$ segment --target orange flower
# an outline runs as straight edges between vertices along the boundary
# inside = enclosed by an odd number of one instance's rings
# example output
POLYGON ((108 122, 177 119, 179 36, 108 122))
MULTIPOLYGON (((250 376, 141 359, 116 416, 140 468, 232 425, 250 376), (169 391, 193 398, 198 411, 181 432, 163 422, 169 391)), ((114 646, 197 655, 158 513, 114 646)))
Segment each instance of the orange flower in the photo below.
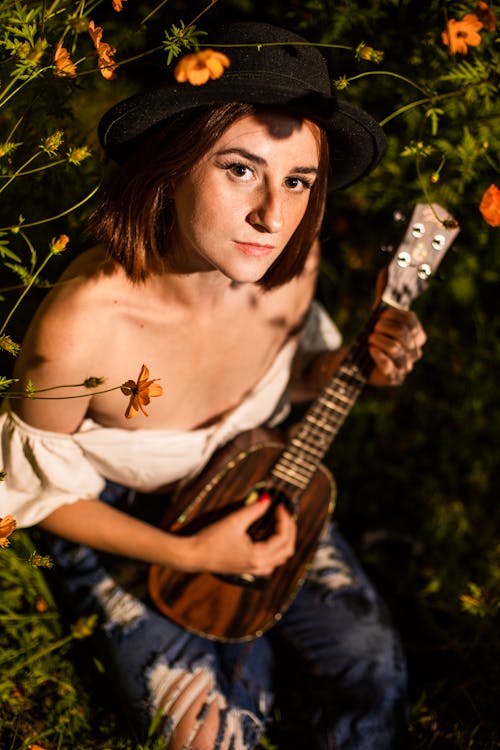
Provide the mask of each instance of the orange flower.
POLYGON ((116 48, 112 47, 110 44, 102 42, 102 35, 103 31, 102 27, 96 27, 92 19, 89 23, 88 29, 98 55, 98 66, 102 76, 106 79, 109 80, 116 78, 116 74, 114 72, 118 66, 114 61, 113 57, 116 52, 116 48))
POLYGON ((496 15, 491 9, 486 2, 479 0, 476 7, 475 12, 478 19, 484 26, 488 31, 493 32, 496 27, 496 15))
POLYGON ((8 515, 0 519, 0 547, 7 547, 10 543, 8 537, 12 534, 15 529, 17 525, 15 519, 10 515, 8 515))
POLYGON ((71 61, 69 52, 60 43, 55 50, 54 61, 56 68, 54 72, 55 75, 61 77, 72 77, 76 76, 76 65, 71 61))
POLYGON ((491 184, 489 188, 483 194, 480 204, 480 211, 485 221, 490 225, 494 227, 500 226, 500 189, 495 184, 491 184))
POLYGON ((36 611, 40 613, 44 613, 48 610, 49 606, 45 599, 41 596, 37 596, 35 600, 35 607, 36 611))
POLYGON ((145 416, 149 416, 143 407, 148 405, 151 397, 161 396, 163 392, 162 387, 155 382, 159 379, 148 380, 149 376, 149 370, 144 364, 142 366, 137 383, 132 380, 127 381, 121 386, 121 390, 125 395, 130 396, 130 401, 125 414, 126 418, 131 418, 135 416, 140 409, 145 416))
POLYGON ((58 237, 53 237, 51 241, 50 246, 51 251, 55 254, 59 254, 64 251, 70 240, 69 236, 63 234, 58 237))
POLYGON ((210 79, 216 79, 222 76, 225 68, 230 67, 230 59, 224 54, 211 49, 187 55, 180 59, 174 70, 174 77, 179 82, 185 82, 187 81, 193 85, 201 85, 205 83, 210 79))
POLYGON ((466 15, 461 21, 450 19, 447 25, 446 30, 442 32, 442 42, 449 47, 451 54, 467 54, 468 46, 478 46, 481 42, 481 38, 479 32, 483 25, 476 15, 471 13, 466 15))
POLYGON ((121 12, 123 9, 123 3, 127 1, 125 0, 112 0, 112 5, 113 9, 117 12, 121 12))

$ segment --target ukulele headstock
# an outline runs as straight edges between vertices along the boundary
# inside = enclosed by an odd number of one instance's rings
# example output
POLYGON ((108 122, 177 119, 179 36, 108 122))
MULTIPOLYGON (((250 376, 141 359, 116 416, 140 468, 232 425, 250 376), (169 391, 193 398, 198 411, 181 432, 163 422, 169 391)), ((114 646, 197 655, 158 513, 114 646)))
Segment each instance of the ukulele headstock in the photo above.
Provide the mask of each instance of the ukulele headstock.
POLYGON ((426 289, 438 266, 460 230, 457 221, 438 203, 431 204, 417 204, 414 210, 402 242, 389 265, 386 286, 382 295, 382 301, 394 307, 409 309, 411 302, 426 289))

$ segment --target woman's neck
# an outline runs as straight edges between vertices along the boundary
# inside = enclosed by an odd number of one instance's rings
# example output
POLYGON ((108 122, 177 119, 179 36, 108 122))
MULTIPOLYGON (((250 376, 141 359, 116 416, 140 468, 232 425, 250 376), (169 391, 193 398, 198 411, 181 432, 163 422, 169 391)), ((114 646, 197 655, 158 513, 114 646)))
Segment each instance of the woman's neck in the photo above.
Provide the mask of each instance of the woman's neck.
POLYGON ((151 289, 157 294, 183 306, 197 309, 204 308, 211 310, 234 302, 241 297, 242 291, 252 289, 257 292, 255 284, 246 284, 235 282, 217 270, 188 273, 175 273, 168 271, 161 275, 153 277, 149 281, 151 289))

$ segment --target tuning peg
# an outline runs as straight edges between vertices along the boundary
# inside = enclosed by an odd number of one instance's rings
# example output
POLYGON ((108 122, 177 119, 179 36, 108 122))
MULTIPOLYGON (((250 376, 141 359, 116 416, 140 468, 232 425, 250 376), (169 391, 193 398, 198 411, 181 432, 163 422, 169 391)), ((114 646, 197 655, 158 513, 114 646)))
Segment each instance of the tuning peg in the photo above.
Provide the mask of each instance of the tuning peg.
POLYGON ((400 211, 396 209, 393 213, 393 219, 396 223, 400 223, 405 222, 406 224, 407 218, 405 214, 404 214, 400 211))
POLYGON ((393 255, 394 251, 394 247, 392 244, 386 245, 384 244, 379 247, 379 250, 383 253, 393 255))

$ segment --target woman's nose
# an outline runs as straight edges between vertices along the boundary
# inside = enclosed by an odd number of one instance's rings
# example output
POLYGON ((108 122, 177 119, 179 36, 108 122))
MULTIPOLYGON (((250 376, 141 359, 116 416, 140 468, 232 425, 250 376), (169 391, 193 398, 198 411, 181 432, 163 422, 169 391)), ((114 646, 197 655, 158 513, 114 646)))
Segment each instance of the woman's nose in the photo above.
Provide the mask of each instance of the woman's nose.
POLYGON ((251 210, 248 217, 249 222, 256 228, 263 232, 276 233, 282 228, 283 220, 282 205, 278 190, 268 186, 256 191, 254 199, 254 205, 251 210))

